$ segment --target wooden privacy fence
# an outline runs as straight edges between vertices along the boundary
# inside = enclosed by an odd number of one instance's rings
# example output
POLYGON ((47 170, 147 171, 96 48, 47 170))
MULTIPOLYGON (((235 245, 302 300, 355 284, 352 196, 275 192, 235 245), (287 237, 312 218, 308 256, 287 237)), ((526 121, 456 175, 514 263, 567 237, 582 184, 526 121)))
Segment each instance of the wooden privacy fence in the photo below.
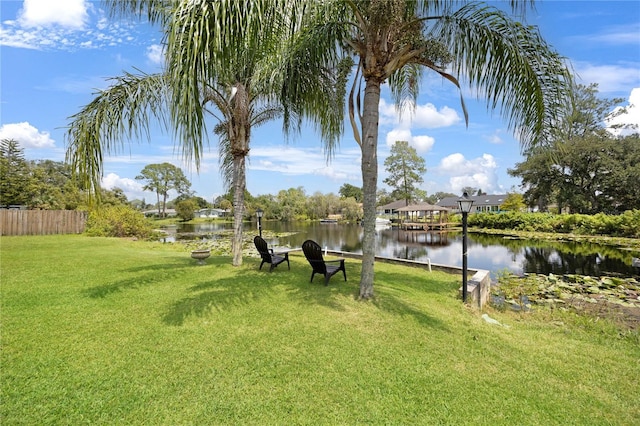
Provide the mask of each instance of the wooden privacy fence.
POLYGON ((15 235, 37 235, 60 234, 67 234, 80 233, 84 232, 88 212, 67 210, 10 210, 2 209, 0 212, 0 235, 12 236, 15 235))

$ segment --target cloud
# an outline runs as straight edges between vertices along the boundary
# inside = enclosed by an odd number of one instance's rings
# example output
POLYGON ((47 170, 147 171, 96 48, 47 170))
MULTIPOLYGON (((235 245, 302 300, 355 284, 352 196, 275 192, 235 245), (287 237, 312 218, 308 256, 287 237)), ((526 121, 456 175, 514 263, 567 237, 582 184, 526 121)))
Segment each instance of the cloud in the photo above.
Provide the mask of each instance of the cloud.
POLYGON ((156 44, 147 47, 146 53, 147 59, 154 64, 159 65, 163 64, 164 58, 164 50, 163 46, 156 44))
POLYGON ((417 105, 415 111, 405 111, 401 117, 394 103, 390 104, 382 97, 379 108, 381 125, 391 126, 392 130, 388 131, 386 137, 386 144, 389 148, 397 141, 408 141, 410 146, 416 149, 419 154, 423 154, 431 150, 436 141, 432 136, 424 135, 413 135, 413 130, 418 129, 429 129, 447 127, 454 125, 460 122, 460 118, 455 110, 446 106, 438 110, 433 104, 429 103, 421 105, 417 105))
POLYGON ((360 180, 360 150, 348 150, 337 152, 328 164, 323 151, 316 148, 296 148, 288 146, 259 146, 251 149, 249 169, 280 173, 285 175, 300 176, 304 175, 321 176, 335 181, 352 180, 360 180))
POLYGON ((640 22, 636 22, 629 24, 610 26, 598 33, 593 33, 581 36, 576 36, 572 38, 575 42, 583 43, 588 45, 597 44, 603 44, 617 46, 630 45, 637 48, 638 40, 638 35, 640 32, 640 22))
POLYGON ((129 200, 137 199, 141 199, 145 197, 145 192, 141 183, 131 178, 123 178, 114 173, 110 173, 102 178, 101 185, 104 188, 110 190, 117 188, 122 189, 129 200))
POLYGON ((461 120, 456 111, 448 106, 444 106, 439 110, 431 103, 421 105, 417 105, 414 111, 408 110, 403 112, 402 117, 394 104, 388 104, 382 97, 379 108, 381 124, 388 124, 403 128, 435 128, 448 127, 457 124, 461 120))
POLYGON ((487 141, 492 144, 502 144, 504 141, 502 137, 502 136, 505 132, 501 129, 496 129, 493 134, 488 135, 484 135, 483 138, 487 141))
POLYGON ((15 19, 6 19, 0 26, 0 45, 28 49, 73 51, 79 49, 98 49, 110 46, 120 45, 124 43, 135 44, 137 33, 137 22, 111 22, 104 16, 104 12, 92 6, 91 2, 84 0, 25 0, 15 19))
POLYGON ((415 148, 418 153, 424 153, 430 151, 433 146, 435 142, 435 138, 428 136, 425 135, 421 136, 414 136, 409 144, 415 148))
POLYGON ((498 166, 494 158, 491 154, 484 154, 480 157, 472 159, 466 159, 462 153, 454 153, 442 159, 439 164, 433 171, 438 174, 449 176, 449 187, 445 190, 455 193, 460 193, 463 187, 472 187, 483 190, 488 193, 493 193, 501 189, 497 183, 497 172, 498 166))
POLYGON ((84 0, 67 0, 63 1, 39 0, 24 0, 23 7, 19 13, 18 21, 24 28, 43 27, 54 25, 59 25, 66 28, 79 29, 83 29, 88 19, 88 15, 87 11, 88 3, 84 0))
POLYGON ((409 129, 394 129, 387 133, 386 140, 386 145, 390 148, 398 141, 407 141, 411 147, 415 149, 417 153, 422 154, 426 153, 433 147, 435 140, 433 137, 425 135, 413 136, 409 129))
POLYGON ((640 133, 640 87, 635 87, 631 92, 628 101, 628 105, 624 107, 616 107, 612 112, 609 119, 607 121, 609 132, 617 136, 628 136, 628 135, 640 133))
POLYGON ((27 122, 22 122, 20 123, 4 124, 0 129, 0 140, 5 139, 13 139, 17 141, 22 148, 29 148, 38 149, 55 147, 55 141, 50 137, 50 133, 45 131, 40 131, 27 122))
POLYGON ((640 69, 640 63, 635 63, 608 65, 598 65, 582 62, 576 62, 574 64, 578 77, 577 79, 579 83, 587 85, 594 83, 598 83, 598 92, 603 93, 627 91, 629 87, 638 87, 640 84, 640 74, 637 69, 640 69))

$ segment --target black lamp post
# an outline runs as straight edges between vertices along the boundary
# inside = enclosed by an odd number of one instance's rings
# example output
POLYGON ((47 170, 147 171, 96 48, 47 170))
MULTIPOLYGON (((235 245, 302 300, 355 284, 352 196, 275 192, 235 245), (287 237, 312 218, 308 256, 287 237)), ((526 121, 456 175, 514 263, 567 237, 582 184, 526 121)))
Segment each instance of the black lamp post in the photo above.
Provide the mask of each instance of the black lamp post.
POLYGON ((471 209, 474 201, 469 198, 467 193, 465 192, 462 197, 458 201, 459 206, 462 213, 463 236, 462 247, 463 262, 462 267, 463 271, 462 286, 462 297, 463 303, 466 303, 467 295, 467 216, 471 209))
POLYGON ((262 237, 262 233, 261 218, 262 218, 264 213, 262 209, 258 208, 256 211, 257 220, 258 222, 259 236, 262 237))

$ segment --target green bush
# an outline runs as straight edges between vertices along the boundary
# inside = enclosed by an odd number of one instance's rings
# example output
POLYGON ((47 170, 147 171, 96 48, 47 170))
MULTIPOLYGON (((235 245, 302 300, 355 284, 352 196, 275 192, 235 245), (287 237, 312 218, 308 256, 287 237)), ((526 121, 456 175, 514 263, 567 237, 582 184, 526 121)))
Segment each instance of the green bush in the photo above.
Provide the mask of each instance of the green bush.
POLYGON ((617 229, 621 236, 625 236, 635 238, 640 238, 640 209, 625 211, 622 215, 618 216, 619 222, 617 229))
POLYGON ((640 210, 629 210, 620 215, 610 215, 599 213, 595 215, 577 214, 527 213, 522 212, 480 213, 469 215, 469 225, 473 227, 493 229, 541 232, 571 233, 583 235, 603 235, 634 238, 640 238, 640 210))
POLYGON ((110 237, 130 237, 147 238, 152 235, 153 231, 152 226, 148 219, 141 213, 127 206, 122 205, 97 208, 90 210, 85 231, 87 235, 93 236, 110 237))
POLYGON ((194 200, 190 199, 188 200, 182 200, 176 204, 176 208, 177 216, 181 218, 184 222, 194 219, 195 215, 195 211, 199 208, 197 204, 194 200))

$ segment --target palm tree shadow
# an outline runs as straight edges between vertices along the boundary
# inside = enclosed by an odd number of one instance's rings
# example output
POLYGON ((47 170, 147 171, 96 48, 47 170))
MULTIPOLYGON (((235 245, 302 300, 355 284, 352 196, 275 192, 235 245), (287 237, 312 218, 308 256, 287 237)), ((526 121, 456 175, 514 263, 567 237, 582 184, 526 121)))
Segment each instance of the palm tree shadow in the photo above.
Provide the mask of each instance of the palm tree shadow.
MULTIPOLYGON (((231 276, 217 279, 214 274, 188 288, 189 295, 171 304, 162 315, 162 320, 166 325, 181 326, 188 317, 205 317, 215 311, 222 312, 241 307, 245 307, 277 292, 285 292, 290 299, 296 303, 312 306, 322 306, 338 311, 344 311, 345 307, 343 302, 344 298, 357 298, 361 266, 359 262, 347 262, 347 282, 340 273, 332 277, 326 287, 324 283, 324 277, 316 275, 313 282, 310 282, 311 269, 308 265, 298 262, 294 257, 291 263, 291 270, 278 268, 272 272, 255 269, 239 269, 231 276)), ((413 316, 418 323, 431 328, 447 329, 439 319, 418 308, 407 299, 402 298, 404 293, 419 291, 430 294, 445 294, 452 291, 452 287, 430 279, 428 274, 423 281, 414 274, 391 273, 377 271, 376 276, 376 297, 372 302, 379 310, 399 316, 413 316)), ((139 277, 135 282, 125 281, 107 286, 96 287, 92 291, 95 297, 100 297, 123 288, 133 288, 141 285, 139 277)), ((176 273, 187 265, 161 265, 165 274, 176 273)), ((149 281, 157 275, 158 265, 149 265, 136 270, 150 270, 149 281)))
POLYGON ((166 325, 181 326, 188 317, 204 317, 214 311, 223 312, 234 308, 247 306, 262 298, 266 297, 274 292, 274 287, 278 282, 277 273, 268 273, 258 278, 255 271, 240 270, 233 277, 218 279, 210 278, 187 289, 192 295, 176 301, 170 305, 161 318, 166 325))
POLYGON ((159 281, 159 276, 161 276, 162 280, 182 275, 184 269, 190 266, 186 262, 182 262, 148 264, 140 267, 128 268, 125 272, 131 272, 134 278, 125 279, 110 283, 89 288, 83 291, 87 296, 93 298, 104 298, 111 294, 126 290, 132 290, 151 285, 159 281))
MULTIPOLYGON (((361 267, 359 263, 347 262, 346 266, 348 279, 346 283, 340 273, 330 279, 328 287, 324 285, 324 277, 316 275, 313 282, 309 281, 311 270, 305 271, 306 276, 301 285, 292 286, 287 290, 290 298, 301 304, 324 306, 339 311, 344 311, 345 307, 341 300, 345 297, 358 298, 361 267)), ((392 273, 382 273, 376 272, 376 280, 379 284, 377 292, 378 296, 371 302, 380 310, 400 316, 411 315, 421 324, 431 328, 447 329, 443 322, 431 315, 416 308, 406 301, 392 293, 407 291, 407 282, 411 279, 415 279, 415 275, 407 275, 404 280, 402 274, 392 273)), ((449 293, 452 289, 447 286, 425 285, 418 283, 413 285, 418 286, 420 290, 429 293, 449 293)))
POLYGON ((449 330, 440 319, 419 308, 402 298, 402 293, 408 293, 411 289, 419 291, 426 294, 446 294, 452 291, 451 287, 447 285, 430 285, 428 277, 425 278, 425 282, 415 283, 415 275, 411 274, 404 275, 400 273, 376 272, 375 279, 379 284, 377 294, 372 303, 380 310, 399 316, 411 316, 420 324, 426 327, 433 328, 437 328, 445 331, 449 330))

